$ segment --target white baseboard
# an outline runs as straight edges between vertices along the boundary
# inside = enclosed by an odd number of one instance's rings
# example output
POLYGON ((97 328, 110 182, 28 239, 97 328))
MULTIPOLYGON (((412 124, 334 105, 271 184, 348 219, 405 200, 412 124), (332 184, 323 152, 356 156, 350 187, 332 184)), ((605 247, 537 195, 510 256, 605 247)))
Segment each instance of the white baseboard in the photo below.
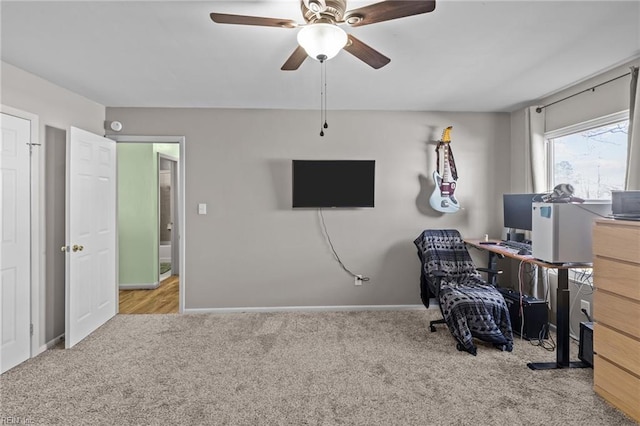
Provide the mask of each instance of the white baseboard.
POLYGON ((122 290, 148 289, 155 289, 159 286, 160 282, 158 281, 159 282, 151 283, 139 283, 119 284, 119 289, 122 290))
POLYGON ((344 311, 369 311, 392 310, 421 310, 426 308, 422 305, 349 305, 345 306, 292 306, 270 307, 248 307, 226 308, 185 308, 183 313, 188 314, 215 313, 252 313, 275 312, 321 312, 344 311))

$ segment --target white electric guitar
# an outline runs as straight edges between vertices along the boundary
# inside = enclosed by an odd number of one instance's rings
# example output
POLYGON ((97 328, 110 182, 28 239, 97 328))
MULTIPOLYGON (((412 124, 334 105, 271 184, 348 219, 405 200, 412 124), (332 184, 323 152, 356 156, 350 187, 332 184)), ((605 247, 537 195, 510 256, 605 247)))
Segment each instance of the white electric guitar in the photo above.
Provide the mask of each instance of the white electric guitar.
POLYGON ((455 213, 461 208, 454 194, 456 187, 457 173, 453 165, 454 170, 453 175, 451 165, 454 161, 451 153, 451 163, 450 163, 450 133, 453 126, 449 126, 443 131, 442 138, 436 149, 437 157, 437 169, 433 174, 434 183, 436 187, 429 200, 431 207, 436 210, 445 213, 455 213), (443 173, 440 175, 439 165, 440 149, 442 149, 443 161, 443 173))

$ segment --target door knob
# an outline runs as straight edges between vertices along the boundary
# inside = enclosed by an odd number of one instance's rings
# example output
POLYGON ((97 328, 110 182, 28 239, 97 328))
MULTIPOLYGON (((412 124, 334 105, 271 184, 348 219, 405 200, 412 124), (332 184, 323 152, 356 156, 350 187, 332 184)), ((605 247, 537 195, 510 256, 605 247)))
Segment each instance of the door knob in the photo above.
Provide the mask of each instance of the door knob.
POLYGON ((72 250, 73 252, 82 251, 84 247, 81 245, 73 245, 72 250))
POLYGON ((68 247, 65 245, 64 245, 60 247, 60 251, 62 252, 66 252, 68 251, 68 247))

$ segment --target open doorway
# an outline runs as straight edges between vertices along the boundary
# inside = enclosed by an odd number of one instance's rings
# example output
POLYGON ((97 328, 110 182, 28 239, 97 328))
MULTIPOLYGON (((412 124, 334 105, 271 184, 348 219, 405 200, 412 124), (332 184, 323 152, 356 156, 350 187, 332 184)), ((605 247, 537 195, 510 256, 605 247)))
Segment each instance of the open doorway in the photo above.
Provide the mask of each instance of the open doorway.
POLYGON ((177 215, 179 210, 177 205, 178 197, 176 196, 178 188, 177 172, 178 166, 178 158, 164 154, 158 153, 158 168, 159 232, 160 239, 159 244, 159 255, 160 281, 161 281, 173 275, 179 275, 179 249, 176 238, 176 233, 173 229, 175 224, 177 224, 177 215))
POLYGON ((177 313, 182 312, 184 280, 182 275, 184 256, 182 230, 184 225, 183 168, 183 138, 169 137, 131 137, 119 136, 109 136, 117 141, 118 169, 118 214, 119 314, 132 314, 177 313))

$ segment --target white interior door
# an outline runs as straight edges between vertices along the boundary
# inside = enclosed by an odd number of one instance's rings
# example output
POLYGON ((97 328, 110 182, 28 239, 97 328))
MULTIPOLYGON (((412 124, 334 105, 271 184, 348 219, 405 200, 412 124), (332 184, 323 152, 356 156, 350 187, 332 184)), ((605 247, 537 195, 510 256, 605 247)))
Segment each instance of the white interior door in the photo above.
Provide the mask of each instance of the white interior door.
POLYGON ((178 216, 179 208, 179 192, 180 188, 178 180, 178 160, 171 160, 171 185, 172 189, 171 194, 171 211, 172 223, 173 223, 171 236, 172 266, 172 275, 180 275, 179 248, 180 247, 179 240, 179 235, 180 227, 178 226, 179 220, 178 216))
POLYGON ((30 170, 29 166, 30 156, 30 121, 2 113, 0 120, 1 135, 0 144, 1 171, 0 178, 0 200, 1 242, 0 255, 1 259, 0 304, 0 327, 1 331, 0 374, 30 358, 30 190, 30 170))
POLYGON ((115 141, 75 128, 71 126, 68 141, 67 181, 66 298, 65 345, 68 349, 75 345, 115 315, 116 311, 117 290, 116 271, 116 154, 115 141))

